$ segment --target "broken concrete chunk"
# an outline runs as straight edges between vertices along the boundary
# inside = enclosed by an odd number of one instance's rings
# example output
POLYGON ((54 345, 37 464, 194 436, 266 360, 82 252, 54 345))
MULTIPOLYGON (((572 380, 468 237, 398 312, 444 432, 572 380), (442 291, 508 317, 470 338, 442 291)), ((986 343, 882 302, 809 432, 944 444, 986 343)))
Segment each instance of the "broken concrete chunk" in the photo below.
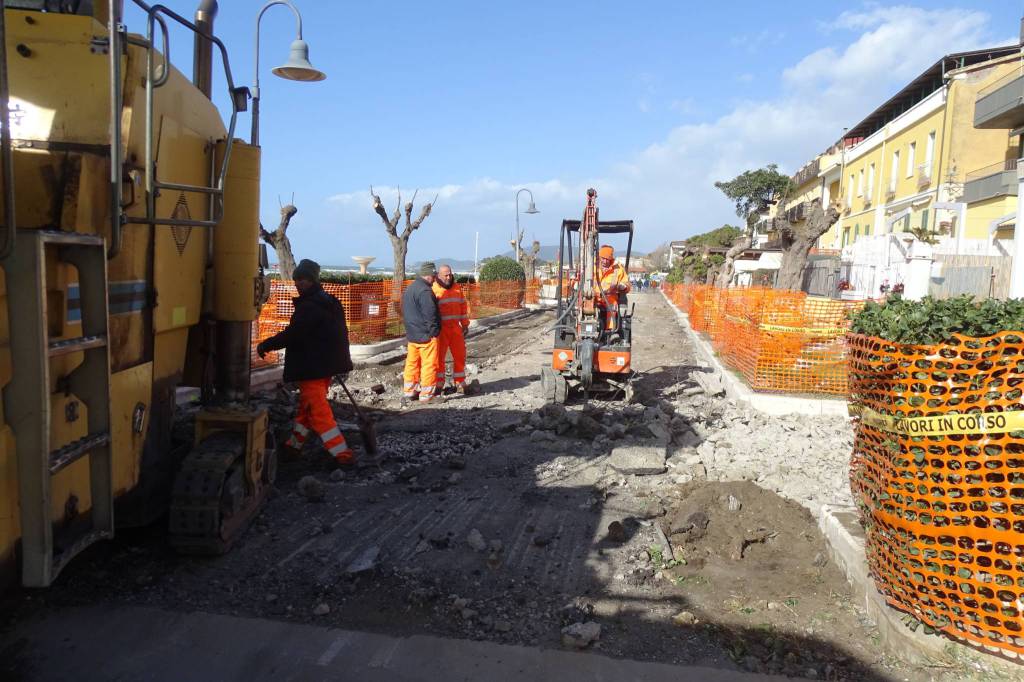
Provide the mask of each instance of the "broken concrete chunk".
POLYGON ((667 469, 666 462, 667 454, 665 446, 621 445, 613 449, 609 458, 608 463, 612 468, 623 474, 646 475, 655 475, 664 473, 667 469))
POLYGON ((581 649, 585 649, 600 638, 601 631, 601 627, 597 622, 590 621, 585 623, 577 623, 568 626, 562 629, 562 644, 568 648, 581 649))
POLYGON ((673 617, 673 622, 679 625, 693 625, 698 622, 696 617, 691 611, 682 611, 673 617))
POLYGON ((736 512, 741 510, 742 504, 740 500, 734 496, 730 494, 727 502, 729 512, 736 512))
POLYGON ((384 385, 379 383, 370 387, 370 391, 371 391, 375 394, 380 395, 384 393, 386 389, 384 385))
POLYGON ((348 565, 345 572, 349 575, 356 575, 367 572, 373 571, 377 566, 381 551, 379 546, 374 545, 366 549, 355 559, 348 565))
POLYGON ((299 480, 297 486, 299 492, 307 501, 314 502, 318 502, 324 499, 326 492, 326 486, 319 480, 311 475, 306 475, 299 480))
POLYGON ((487 543, 479 530, 475 528, 470 531, 467 537, 466 542, 474 551, 481 552, 485 551, 487 548, 487 543))
POLYGON ((314 607, 313 611, 313 615, 317 616, 321 616, 328 615, 331 610, 329 606, 325 603, 319 603, 314 607))

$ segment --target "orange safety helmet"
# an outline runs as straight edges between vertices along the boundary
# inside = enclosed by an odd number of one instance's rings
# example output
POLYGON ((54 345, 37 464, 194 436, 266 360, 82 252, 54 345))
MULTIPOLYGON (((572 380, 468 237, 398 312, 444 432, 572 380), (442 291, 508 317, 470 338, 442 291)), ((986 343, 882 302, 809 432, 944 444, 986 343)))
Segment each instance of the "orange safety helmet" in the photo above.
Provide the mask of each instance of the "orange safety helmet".
POLYGON ((599 255, 601 258, 614 259, 614 250, 612 246, 608 245, 600 246, 599 255))

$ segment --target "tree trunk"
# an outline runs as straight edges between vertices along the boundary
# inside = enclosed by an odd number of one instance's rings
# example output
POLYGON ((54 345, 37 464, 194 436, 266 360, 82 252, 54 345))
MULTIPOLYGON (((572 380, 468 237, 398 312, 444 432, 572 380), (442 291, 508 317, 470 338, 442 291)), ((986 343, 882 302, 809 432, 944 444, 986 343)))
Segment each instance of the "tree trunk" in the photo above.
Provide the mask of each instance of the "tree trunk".
POLYGON ((405 279, 406 271, 406 263, 408 244, 408 240, 398 236, 391 238, 393 251, 393 265, 394 271, 392 289, 392 299, 396 305, 396 309, 400 311, 400 305, 402 293, 402 286, 405 279))
POLYGON ((814 247, 818 239, 836 223, 840 216, 838 205, 834 204, 826 209, 822 207, 820 200, 815 200, 806 212, 807 218, 802 224, 796 225, 783 218, 776 218, 774 225, 779 234, 783 249, 783 256, 775 287, 781 289, 801 290, 803 286, 803 278, 810 250, 814 247))
POLYGON ((750 247, 752 241, 750 236, 743 236, 738 239, 725 255, 725 260, 718 274, 716 284, 720 288, 727 288, 732 279, 734 272, 734 263, 737 257, 750 247))
POLYGON ((281 218, 278 226, 273 233, 269 232, 260 223, 260 236, 269 245, 274 248, 277 258, 281 277, 284 281, 290 278, 296 266, 295 260, 287 233, 290 221, 297 212, 297 208, 291 204, 281 207, 281 218))
POLYGON ((286 235, 282 234, 272 245, 276 254, 282 279, 288 279, 297 266, 292 251, 290 241, 286 235))

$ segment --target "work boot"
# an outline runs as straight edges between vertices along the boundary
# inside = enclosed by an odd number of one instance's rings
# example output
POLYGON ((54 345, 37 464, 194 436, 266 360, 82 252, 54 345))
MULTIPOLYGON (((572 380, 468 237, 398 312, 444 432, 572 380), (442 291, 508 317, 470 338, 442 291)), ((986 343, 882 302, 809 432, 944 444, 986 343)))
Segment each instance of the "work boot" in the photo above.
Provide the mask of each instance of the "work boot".
POLYGON ((294 462, 300 460, 302 456, 301 449, 292 446, 282 442, 277 448, 277 456, 279 461, 288 462, 294 462))
POLYGON ((355 465, 356 461, 355 455, 351 448, 347 448, 334 456, 335 463, 340 467, 350 467, 355 465))

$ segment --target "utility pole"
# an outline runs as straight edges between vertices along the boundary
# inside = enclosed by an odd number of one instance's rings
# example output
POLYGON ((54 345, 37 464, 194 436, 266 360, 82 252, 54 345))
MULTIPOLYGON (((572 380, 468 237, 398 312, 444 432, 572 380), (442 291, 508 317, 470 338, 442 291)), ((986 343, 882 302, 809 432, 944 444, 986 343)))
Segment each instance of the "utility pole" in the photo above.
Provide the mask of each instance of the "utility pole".
POLYGON ((474 266, 474 279, 478 279, 479 267, 478 265, 479 261, 478 257, 479 251, 479 230, 475 234, 474 266))

